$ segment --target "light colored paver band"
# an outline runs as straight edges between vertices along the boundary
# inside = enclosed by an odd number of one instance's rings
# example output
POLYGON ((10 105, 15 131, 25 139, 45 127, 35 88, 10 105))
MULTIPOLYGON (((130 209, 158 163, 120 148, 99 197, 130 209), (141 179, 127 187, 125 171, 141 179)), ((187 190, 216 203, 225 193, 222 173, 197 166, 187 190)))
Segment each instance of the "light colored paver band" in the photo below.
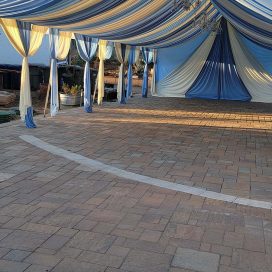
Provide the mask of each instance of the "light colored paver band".
POLYGON ((202 252, 190 249, 184 248, 178 248, 175 256, 174 257, 172 264, 173 266, 187 269, 191 269, 195 271, 204 272, 216 272, 218 271, 220 255, 208 252, 202 252))
POLYGON ((67 159, 92 169, 93 170, 98 170, 123 178, 167 189, 186 193, 206 198, 228 202, 253 207, 267 209, 272 209, 272 203, 270 202, 261 201, 233 196, 214 192, 203 189, 175 183, 170 182, 155 178, 145 176, 120 169, 100 162, 69 151, 63 149, 47 143, 31 135, 23 135, 19 137, 26 142, 30 144, 46 151, 50 153, 67 159))

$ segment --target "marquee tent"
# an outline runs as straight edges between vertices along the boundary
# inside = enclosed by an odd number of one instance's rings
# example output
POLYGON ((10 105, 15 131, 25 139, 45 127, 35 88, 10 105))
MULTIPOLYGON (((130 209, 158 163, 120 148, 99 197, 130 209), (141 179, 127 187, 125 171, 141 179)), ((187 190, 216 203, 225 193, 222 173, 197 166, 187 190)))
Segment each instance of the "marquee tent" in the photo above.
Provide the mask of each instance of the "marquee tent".
MULTIPOLYGON (((51 114, 55 115, 57 111, 56 60, 65 58, 69 49, 71 36, 75 36, 80 54, 87 64, 94 55, 98 43, 98 54, 100 58, 99 83, 99 100, 103 98, 103 61, 110 56, 114 42, 120 64, 119 93, 119 102, 124 103, 131 93, 131 78, 128 79, 128 90, 126 95, 124 80, 124 63, 129 62, 129 77, 132 77, 131 66, 135 61, 133 51, 136 47, 142 47, 143 56, 146 64, 143 87, 143 97, 147 94, 148 64, 153 60, 154 66, 151 93, 157 96, 240 100, 245 101, 272 102, 272 2, 267 0, 127 0, 1 0, 0 4, 0 13, 1 23, 12 44, 23 57, 23 66, 20 107, 22 116, 28 127, 34 127, 32 112, 27 58, 38 49, 46 29, 50 28, 51 44, 51 114), (215 27, 202 27, 203 15, 206 22, 211 22, 215 27)), ((91 112, 90 85, 88 71, 89 67, 86 63, 85 78, 85 95, 84 99, 85 111, 91 112)))

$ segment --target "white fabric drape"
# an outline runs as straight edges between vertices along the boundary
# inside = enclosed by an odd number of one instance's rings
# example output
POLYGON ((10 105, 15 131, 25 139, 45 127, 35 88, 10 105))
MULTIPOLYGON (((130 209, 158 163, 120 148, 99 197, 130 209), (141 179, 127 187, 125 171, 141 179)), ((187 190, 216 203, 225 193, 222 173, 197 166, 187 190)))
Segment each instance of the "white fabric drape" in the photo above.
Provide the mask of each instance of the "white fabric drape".
POLYGON ((244 44, 241 38, 239 33, 228 23, 228 27, 230 38, 231 45, 233 54, 238 72, 242 80, 249 92, 252 97, 251 101, 256 102, 261 102, 272 103, 272 77, 257 60, 248 50, 244 44))
POLYGON ((51 56, 50 75, 49 83, 51 87, 51 96, 50 111, 52 118, 54 115, 55 117, 58 112, 59 107, 58 88, 58 77, 57 60, 65 60, 69 52, 71 43, 72 33, 68 32, 61 32, 57 29, 50 29, 49 32, 50 52, 51 56))
POLYGON ((124 70, 124 66, 128 59, 128 57, 129 47, 123 44, 119 43, 115 43, 115 48, 117 59, 120 63, 118 79, 117 92, 118 102, 124 104, 126 99, 125 96, 125 89, 124 70))
POLYGON ((186 92, 188 91, 195 81, 200 73, 207 59, 213 45, 215 39, 215 35, 211 34, 205 41, 187 61, 181 66, 177 68, 167 76, 161 81, 157 83, 156 92, 158 96, 167 97, 185 97, 186 92))
POLYGON ((92 108, 91 89, 91 79, 90 66, 90 62, 95 54, 97 49, 98 41, 98 39, 92 39, 92 38, 88 36, 84 36, 80 34, 75 34, 75 36, 78 52, 81 58, 85 61, 84 78, 84 106, 85 112, 90 113, 92 112, 92 108))
POLYGON ((113 48, 113 44, 110 42, 104 40, 100 40, 99 42, 99 46, 98 55, 100 61, 99 66, 98 77, 97 82, 98 80, 98 99, 97 101, 98 105, 101 105, 104 97, 104 61, 112 56, 113 48))
MULTIPOLYGON (((33 56, 41 46, 44 35, 48 29, 46 27, 36 26, 26 23, 19 22, 13 19, 1 19, 0 22, 5 33, 12 45, 23 58, 22 65, 21 79, 20 94, 20 101, 19 105, 21 120, 25 121, 28 109, 32 111, 31 90, 29 69, 28 58, 29 56, 33 56)), ((30 123, 29 125, 35 127, 34 123, 31 125, 30 123)), ((33 115, 31 111, 29 114, 33 115)), ((32 119, 32 116, 28 117, 32 119)))

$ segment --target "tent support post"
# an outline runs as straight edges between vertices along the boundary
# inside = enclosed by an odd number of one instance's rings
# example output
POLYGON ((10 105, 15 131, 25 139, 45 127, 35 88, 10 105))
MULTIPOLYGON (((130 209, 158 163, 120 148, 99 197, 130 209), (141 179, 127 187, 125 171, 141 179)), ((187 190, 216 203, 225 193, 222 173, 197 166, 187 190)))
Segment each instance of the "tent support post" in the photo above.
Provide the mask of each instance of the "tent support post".
POLYGON ((48 104, 49 96, 50 90, 51 92, 51 87, 50 82, 48 85, 46 97, 44 111, 44 119, 46 116, 46 112, 48 104))

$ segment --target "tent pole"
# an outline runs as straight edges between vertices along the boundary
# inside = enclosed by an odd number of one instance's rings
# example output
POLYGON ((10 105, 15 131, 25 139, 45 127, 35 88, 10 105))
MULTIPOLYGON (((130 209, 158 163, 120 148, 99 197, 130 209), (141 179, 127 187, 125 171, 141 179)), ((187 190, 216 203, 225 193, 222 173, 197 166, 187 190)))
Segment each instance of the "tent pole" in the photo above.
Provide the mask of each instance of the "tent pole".
POLYGON ((50 90, 51 92, 51 87, 50 82, 48 85, 46 97, 44 111, 44 119, 46 116, 46 110, 48 105, 49 95, 50 90))
POLYGON ((96 95, 98 84, 98 78, 97 76, 96 80, 94 92, 93 99, 93 103, 95 100, 96 95))

